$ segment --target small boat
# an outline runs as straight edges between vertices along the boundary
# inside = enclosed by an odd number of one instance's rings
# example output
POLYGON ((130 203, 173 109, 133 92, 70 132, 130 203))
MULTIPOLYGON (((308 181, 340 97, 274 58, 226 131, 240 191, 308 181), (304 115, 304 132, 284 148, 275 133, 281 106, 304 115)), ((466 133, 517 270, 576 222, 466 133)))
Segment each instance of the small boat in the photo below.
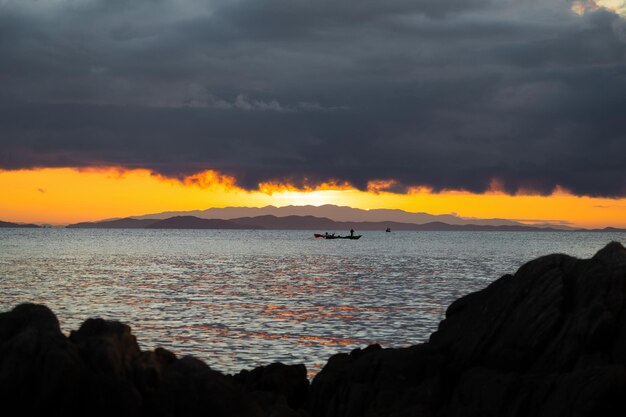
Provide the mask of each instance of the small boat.
POLYGON ((328 233, 321 234, 315 233, 314 236, 316 238, 324 238, 329 239, 338 238, 338 236, 335 236, 335 233, 330 234, 328 233))
POLYGON ((386 232, 391 232, 391 229, 388 227, 387 226, 386 232))
POLYGON ((340 238, 334 234, 336 233, 329 234, 329 233, 320 234, 316 233, 315 233, 314 236, 316 238, 324 238, 329 239, 340 238))
POLYGON ((350 239, 355 240, 359 239, 362 235, 355 235, 349 236, 351 235, 345 236, 337 236, 333 233, 334 234, 319 234, 317 233, 313 235, 315 238, 336 239, 350 239))

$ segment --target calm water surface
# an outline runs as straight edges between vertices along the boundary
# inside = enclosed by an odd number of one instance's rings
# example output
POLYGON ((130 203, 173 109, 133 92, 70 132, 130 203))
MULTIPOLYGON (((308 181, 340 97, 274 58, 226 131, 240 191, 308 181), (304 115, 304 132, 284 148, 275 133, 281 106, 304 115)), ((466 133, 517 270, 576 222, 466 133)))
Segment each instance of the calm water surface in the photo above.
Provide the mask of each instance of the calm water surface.
POLYGON ((559 252, 587 258, 612 240, 626 242, 626 233, 547 232, 365 232, 359 241, 313 239, 312 231, 130 230, 63 229, 0 229, 0 310, 5 311, 24 301, 47 304, 58 316, 66 333, 90 317, 120 320, 130 325, 144 350, 163 346, 180 355, 192 354, 204 360, 214 368, 229 373, 277 361, 306 364, 313 375, 332 354, 376 342, 386 346, 405 346, 426 340, 443 317, 447 306, 460 296, 482 288, 505 273, 514 273, 524 262, 549 253, 559 252))

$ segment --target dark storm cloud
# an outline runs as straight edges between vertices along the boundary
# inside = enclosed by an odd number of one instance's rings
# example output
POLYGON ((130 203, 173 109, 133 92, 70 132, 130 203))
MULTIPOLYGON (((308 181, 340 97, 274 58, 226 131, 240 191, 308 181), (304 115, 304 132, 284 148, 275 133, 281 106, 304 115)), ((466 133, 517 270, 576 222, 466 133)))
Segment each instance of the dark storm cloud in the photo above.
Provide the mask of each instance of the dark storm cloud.
POLYGON ((176 178, 210 168, 236 176, 239 184, 252 189, 261 181, 285 180, 302 185, 334 179, 364 187, 372 179, 396 179, 395 191, 411 185, 484 191, 497 178, 510 193, 521 189, 549 193, 558 185, 583 195, 626 196, 626 124, 622 123, 626 100, 626 26, 624 19, 604 8, 575 16, 566 1, 552 0, 365 1, 361 2, 285 0, 248 1, 134 0, 36 1, 20 0, 0 3, 0 168, 111 165, 150 169, 176 178))

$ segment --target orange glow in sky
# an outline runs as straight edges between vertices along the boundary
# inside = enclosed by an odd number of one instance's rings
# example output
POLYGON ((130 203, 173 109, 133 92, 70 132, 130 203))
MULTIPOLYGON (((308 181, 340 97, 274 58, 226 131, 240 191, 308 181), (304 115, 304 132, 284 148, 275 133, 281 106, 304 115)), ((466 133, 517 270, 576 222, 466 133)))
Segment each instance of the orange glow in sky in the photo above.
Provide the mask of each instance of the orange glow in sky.
POLYGON ((365 209, 388 208, 435 214, 454 213, 462 217, 515 219, 528 223, 561 222, 580 227, 626 227, 626 198, 612 199, 574 196, 560 189, 550 196, 523 195, 511 196, 498 191, 477 194, 461 191, 434 193, 426 188, 416 188, 407 194, 395 194, 378 190, 385 181, 372 183, 369 192, 356 190, 347 184, 325 184, 315 189, 303 192, 289 186, 273 184, 260 184, 260 191, 250 192, 236 187, 234 179, 209 171, 189 177, 182 181, 157 176, 146 170, 124 170, 113 168, 74 169, 70 168, 49 168, 32 170, 0 171, 0 221, 63 224, 169 211, 180 211, 232 206, 262 207, 268 205, 280 206, 291 205, 315 205, 332 204, 365 209))

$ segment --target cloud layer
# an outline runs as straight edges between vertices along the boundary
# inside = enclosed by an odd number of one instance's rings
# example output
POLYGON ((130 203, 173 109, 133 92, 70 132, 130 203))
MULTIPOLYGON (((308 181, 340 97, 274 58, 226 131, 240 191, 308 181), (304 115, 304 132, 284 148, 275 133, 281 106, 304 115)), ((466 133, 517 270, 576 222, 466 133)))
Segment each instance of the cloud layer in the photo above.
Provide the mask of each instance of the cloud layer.
POLYGON ((207 1, 183 0, 0 0, 0 169, 52 166, 122 165, 131 168, 148 168, 168 176, 184 176, 210 168, 236 177, 239 184, 252 190, 262 180, 313 184, 327 180, 348 181, 362 189, 371 179, 396 180, 399 185, 483 191, 496 179, 510 192, 522 190, 549 193, 558 185, 581 195, 626 196, 626 122, 626 22, 617 13, 590 5, 572 13, 572 4, 561 0, 366 0, 359 2, 321 0, 207 1))

